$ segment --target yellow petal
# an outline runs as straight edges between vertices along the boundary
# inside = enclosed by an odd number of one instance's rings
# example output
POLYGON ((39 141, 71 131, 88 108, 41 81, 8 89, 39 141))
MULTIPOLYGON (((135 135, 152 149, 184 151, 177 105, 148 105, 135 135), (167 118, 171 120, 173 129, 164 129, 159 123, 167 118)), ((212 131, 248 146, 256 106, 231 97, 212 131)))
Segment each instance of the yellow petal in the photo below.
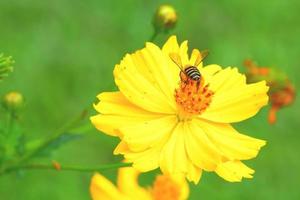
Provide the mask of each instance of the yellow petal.
MULTIPOLYGON (((172 107, 176 110, 176 104, 174 98, 174 91, 177 86, 178 82, 174 79, 174 74, 170 73, 170 69, 169 62, 170 59, 169 56, 165 56, 161 49, 152 43, 147 43, 145 48, 141 50, 143 57, 146 62, 149 69, 157 85, 165 95, 168 100, 172 103, 172 107)), ((178 72, 176 75, 177 75, 178 78, 178 72)))
POLYGON ((189 62, 188 51, 188 41, 185 41, 181 43, 179 51, 179 54, 181 58, 182 63, 185 67, 185 65, 190 65, 191 63, 189 62))
POLYGON ((170 36, 163 46, 162 50, 167 56, 170 53, 175 52, 179 52, 179 45, 177 41, 177 37, 175 35, 171 35, 173 36, 170 36))
POLYGON ((168 67, 167 69, 170 76, 169 78, 173 80, 170 81, 173 83, 172 89, 173 87, 173 95, 174 93, 174 89, 178 87, 178 83, 180 79, 179 76, 180 70, 178 66, 170 59, 169 54, 172 53, 179 53, 179 47, 176 36, 171 36, 163 46, 162 51, 164 55, 167 59, 168 63, 168 67))
POLYGON ((186 133, 184 131, 183 127, 183 123, 178 123, 178 124, 172 133, 168 141, 163 148, 161 153, 160 160, 160 167, 163 173, 169 174, 176 173, 183 173, 183 174, 187 173, 187 163, 188 161, 185 148, 184 139, 186 133))
MULTIPOLYGON (((116 155, 122 154, 124 155, 126 153, 130 152, 130 151, 127 144, 123 141, 121 141, 114 150, 113 154, 116 155)), ((126 160, 126 161, 130 162, 127 160, 126 160)))
POLYGON ((188 170, 187 176, 186 176, 188 180, 194 182, 196 184, 200 181, 202 174, 202 169, 196 166, 190 161, 187 166, 188 170))
POLYGON ((159 158, 162 148, 165 144, 165 140, 161 140, 155 145, 153 147, 143 151, 138 152, 134 152, 130 150, 126 142, 122 141, 118 144, 114 151, 114 155, 123 154, 127 162, 130 162, 134 164, 132 166, 136 169, 141 172, 145 172, 153 170, 159 167, 159 158))
POLYGON ((209 138, 201 127, 198 125, 196 120, 194 120, 186 122, 185 129, 185 145, 188 157, 192 162, 192 163, 198 167, 208 171, 214 171, 218 164, 222 163, 222 157, 221 153, 214 144, 209 138))
POLYGON ((144 151, 138 152, 133 152, 127 147, 125 142, 123 143, 121 142, 117 147, 114 153, 119 153, 123 154, 125 158, 128 162, 132 162, 133 164, 132 166, 136 169, 141 172, 147 172, 155 169, 158 168, 159 164, 159 160, 161 151, 164 144, 162 141, 161 142, 151 148, 148 149, 144 151))
POLYGON ((146 48, 143 49, 133 54, 127 54, 123 59, 120 64, 116 66, 114 71, 115 81, 120 90, 126 97, 129 101, 148 111, 162 113, 174 113, 176 108, 173 96, 173 92, 175 88, 174 83, 174 75, 169 72, 168 59, 158 47, 151 43, 147 43, 146 48))
MULTIPOLYGON (((194 66, 196 65, 194 64, 198 64, 196 62, 199 58, 200 56, 201 58, 201 52, 197 49, 193 49, 190 59, 189 63, 194 66)), ((203 62, 200 62, 197 67, 200 69, 203 67, 203 62)))
POLYGON ((133 162, 133 167, 143 172, 149 171, 155 169, 159 166, 159 161, 161 152, 163 147, 172 133, 173 130, 177 122, 177 117, 173 116, 166 117, 154 120, 139 124, 135 126, 131 126, 125 127, 120 130, 124 136, 120 144, 116 147, 115 153, 122 153, 128 162, 133 162))
POLYGON ((204 113, 200 115, 200 117, 212 121, 225 123, 229 123, 241 121, 253 116, 259 111, 261 107, 267 104, 268 100, 267 92, 268 88, 264 80, 260 82, 251 84, 247 84, 244 75, 238 73, 237 69, 226 68, 225 70, 220 71, 214 75, 211 79, 209 83, 210 89, 215 93, 212 99, 212 102, 204 113))
POLYGON ((118 129, 122 127, 135 124, 140 123, 163 116, 163 115, 153 113, 140 108, 131 103, 119 92, 104 92, 106 93, 101 93, 98 97, 100 101, 98 104, 94 105, 95 109, 102 114, 91 117, 92 122, 97 129, 106 133, 113 136, 119 136, 118 129))
POLYGON ((120 191, 124 194, 132 199, 141 200, 141 199, 146 200, 151 200, 151 197, 149 192, 143 188, 139 186, 138 181, 139 172, 133 168, 131 167, 125 167, 119 169, 118 174, 117 184, 120 191))
POLYGON ((94 105, 95 110, 102 114, 106 114, 113 115, 111 114, 118 115, 122 115, 126 114, 127 116, 142 117, 146 116, 147 115, 158 115, 155 113, 153 113, 145 110, 133 104, 129 101, 126 98, 121 92, 102 92, 104 93, 100 93, 97 97, 99 99, 98 103, 94 105))
POLYGON ((246 165, 239 161, 229 161, 219 165, 216 170, 216 173, 221 177, 230 182, 239 182, 243 179, 241 178, 250 178, 254 177, 252 175, 254 172, 254 170, 246 166, 246 165))
POLYGON ((199 68, 201 74, 205 81, 205 84, 210 83, 212 78, 213 78, 214 75, 222 69, 219 65, 213 64, 212 65, 208 65, 202 68, 199 68))
POLYGON ((136 152, 145 150, 154 146, 163 140, 166 140, 169 136, 174 128, 177 122, 177 117, 175 116, 167 116, 165 117, 159 118, 152 120, 147 121, 131 126, 130 125, 122 127, 120 130, 123 136, 122 140, 126 142, 131 151, 132 151, 136 152))
POLYGON ((198 119, 197 124, 203 129, 206 134, 215 145, 222 153, 225 157, 231 160, 245 160, 250 159, 256 157, 261 147, 267 143, 265 141, 254 138, 238 133, 231 125, 227 124, 217 123, 198 119))
POLYGON ((107 179, 105 177, 98 173, 96 173, 92 178, 90 186, 90 192, 93 200, 129 200, 107 179))

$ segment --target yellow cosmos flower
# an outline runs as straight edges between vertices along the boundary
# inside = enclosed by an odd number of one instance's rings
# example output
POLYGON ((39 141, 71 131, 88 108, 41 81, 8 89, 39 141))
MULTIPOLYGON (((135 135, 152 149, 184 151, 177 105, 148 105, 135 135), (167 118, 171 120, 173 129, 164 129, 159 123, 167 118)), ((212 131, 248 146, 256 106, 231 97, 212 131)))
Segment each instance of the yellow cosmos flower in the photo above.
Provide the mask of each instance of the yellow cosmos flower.
POLYGON ((119 170, 117 182, 117 187, 102 175, 97 173, 92 178, 90 188, 91 195, 93 200, 182 200, 187 199, 189 192, 189 187, 183 176, 172 176, 161 175, 157 176, 155 182, 151 188, 143 188, 138 185, 138 178, 139 172, 132 167, 120 168, 119 170))
POLYGON ((102 92, 98 97, 100 101, 95 107, 99 114, 90 118, 95 127, 108 135, 120 137, 121 141, 115 150, 114 154, 123 154, 128 162, 132 162, 134 167, 140 171, 145 172, 159 167, 166 174, 182 173, 191 181, 197 183, 201 176, 202 170, 215 172, 224 179, 232 182, 239 181, 243 178, 251 178, 254 171, 240 161, 255 158, 261 147, 265 145, 265 141, 253 138, 239 133, 229 124, 244 120, 253 116, 268 102, 266 81, 246 85, 246 77, 239 73, 237 69, 229 67, 224 69, 217 65, 210 65, 203 67, 202 62, 198 64, 201 53, 197 50, 193 50, 189 59, 187 40, 179 46, 176 37, 172 35, 161 49, 152 43, 146 43, 146 47, 131 54, 125 55, 120 64, 116 65, 114 71, 115 81, 120 91, 116 92, 102 92), (201 76, 200 82, 187 77, 183 78, 179 68, 169 56, 174 54, 178 55, 178 60, 184 68, 196 64, 201 76))

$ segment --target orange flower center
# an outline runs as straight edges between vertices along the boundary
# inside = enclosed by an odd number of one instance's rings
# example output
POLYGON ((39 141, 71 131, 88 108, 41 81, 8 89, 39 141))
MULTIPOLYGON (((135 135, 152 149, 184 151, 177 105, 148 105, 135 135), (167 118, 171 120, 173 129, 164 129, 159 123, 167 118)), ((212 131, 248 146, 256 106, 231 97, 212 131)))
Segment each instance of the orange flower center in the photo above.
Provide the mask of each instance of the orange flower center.
POLYGON ((155 200, 179 200, 180 196, 180 189, 181 189, 178 184, 176 184, 169 176, 159 175, 161 176, 157 176, 153 186, 152 192, 153 198, 155 200))
POLYGON ((203 113, 210 104, 214 93, 210 90, 209 91, 208 85, 204 85, 204 81, 202 77, 201 80, 197 81, 188 78, 185 80, 182 79, 180 83, 179 88, 175 90, 175 96, 176 102, 180 110, 180 117, 184 116, 197 115, 203 113))

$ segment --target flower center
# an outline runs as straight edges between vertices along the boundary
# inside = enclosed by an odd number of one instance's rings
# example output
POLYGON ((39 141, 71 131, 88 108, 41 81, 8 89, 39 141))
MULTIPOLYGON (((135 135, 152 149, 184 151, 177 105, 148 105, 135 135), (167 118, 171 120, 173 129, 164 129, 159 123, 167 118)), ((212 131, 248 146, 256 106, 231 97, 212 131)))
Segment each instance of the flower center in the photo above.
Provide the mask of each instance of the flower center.
POLYGON ((184 119, 188 118, 193 115, 198 115, 204 112, 206 109, 210 104, 214 93, 210 90, 209 91, 208 85, 204 85, 204 81, 202 77, 201 80, 197 81, 190 78, 188 78, 184 80, 182 79, 179 86, 180 87, 175 90, 175 99, 177 104, 179 108, 179 117, 180 119, 184 119))
POLYGON ((179 200, 180 196, 180 186, 174 182, 171 178, 171 177, 163 175, 158 175, 160 176, 157 176, 153 186, 152 192, 153 198, 155 200, 179 200))

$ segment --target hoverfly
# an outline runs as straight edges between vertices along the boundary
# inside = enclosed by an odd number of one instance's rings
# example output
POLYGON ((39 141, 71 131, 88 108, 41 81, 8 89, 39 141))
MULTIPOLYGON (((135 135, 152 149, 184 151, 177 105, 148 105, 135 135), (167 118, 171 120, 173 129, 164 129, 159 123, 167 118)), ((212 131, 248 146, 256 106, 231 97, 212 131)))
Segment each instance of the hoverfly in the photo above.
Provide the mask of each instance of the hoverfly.
POLYGON ((169 56, 174 63, 180 68, 180 75, 181 81, 186 82, 189 80, 195 81, 197 85, 197 87, 199 87, 202 80, 201 74, 197 67, 204 59, 208 56, 209 52, 208 50, 203 50, 205 51, 200 52, 197 50, 193 50, 198 52, 197 53, 197 57, 194 63, 195 64, 183 66, 180 56, 179 57, 178 53, 170 53, 169 56))

